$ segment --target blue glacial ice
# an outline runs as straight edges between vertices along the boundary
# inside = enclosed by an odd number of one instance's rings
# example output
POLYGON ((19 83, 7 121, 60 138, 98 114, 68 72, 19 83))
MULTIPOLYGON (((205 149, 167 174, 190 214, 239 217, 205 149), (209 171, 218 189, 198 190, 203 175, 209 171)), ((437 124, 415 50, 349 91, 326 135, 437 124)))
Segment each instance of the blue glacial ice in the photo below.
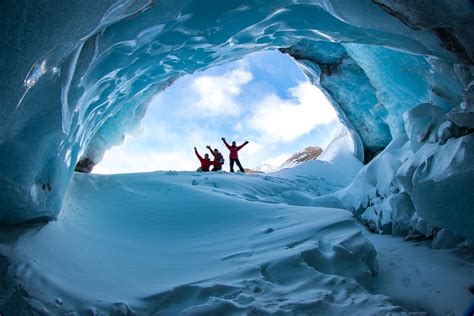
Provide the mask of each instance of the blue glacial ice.
MULTIPOLYGON (((51 313, 57 307, 56 298, 62 299, 61 310, 75 310, 83 314, 86 304, 93 304, 101 311, 110 311, 111 303, 126 302, 137 312, 147 314, 157 311, 169 315, 191 312, 222 314, 253 312, 303 312, 313 310, 337 313, 341 311, 340 303, 358 311, 404 311, 390 303, 387 297, 372 295, 357 282, 366 285, 377 270, 375 250, 359 229, 347 211, 312 207, 297 207, 280 202, 301 203, 305 192, 319 192, 311 187, 302 190, 292 177, 226 175, 222 173, 210 175, 187 172, 156 172, 156 173, 107 176, 76 174, 69 188, 64 209, 57 221, 21 234, 8 256, 17 262, 13 277, 41 302, 40 306, 51 313), (348 283, 351 294, 347 296, 339 283, 348 283), (288 196, 278 196, 280 191, 288 191, 288 196), (355 299, 359 304, 348 304, 355 299), (289 194, 292 190, 300 195, 289 194)), ((334 185, 321 191, 334 191, 339 185, 334 185)), ((5 312, 12 313, 14 309, 6 307, 5 312)))
MULTIPOLYGON (((432 248, 447 248, 462 245, 473 247, 473 116, 474 6, 472 1, 382 0, 172 1, 120 0, 64 2, 47 5, 39 2, 6 0, 0 3, 3 47, 0 51, 2 106, 0 110, 0 225, 53 221, 43 226, 2 227, 0 267, 8 265, 1 288, 0 311, 34 311, 39 314, 58 309, 64 312, 128 314, 131 308, 139 312, 191 313, 234 312, 302 313, 317 310, 324 314, 408 312, 385 297, 370 292, 367 287, 377 269, 375 250, 356 224, 353 214, 375 232, 405 236, 410 239, 428 239, 432 248), (279 174, 232 181, 217 174, 215 182, 195 174, 157 174, 108 177, 74 174, 76 164, 87 160, 96 165, 110 147, 120 145, 126 135, 138 127, 151 98, 184 75, 222 64, 261 50, 278 50, 292 57, 313 84, 321 88, 336 109, 345 128, 317 163, 279 174), (199 216, 216 199, 225 206, 226 212, 199 216), (215 228, 223 223, 234 235, 230 236, 215 228), (149 256, 156 248, 163 253, 149 261, 149 256), (194 226, 180 235, 182 224, 194 226), (194 267, 187 264, 190 259, 200 258, 194 267), (206 237, 193 244, 195 234, 206 237), (311 170, 321 172, 322 177, 311 175, 311 170), (136 282, 122 273, 132 274, 136 282), (177 253, 169 247, 181 247, 177 253)), ((457 299, 466 302, 464 294, 455 295, 450 311, 461 312, 457 299)))
MULTIPOLYGON (((458 259, 448 252, 439 253, 426 247, 373 237, 362 229, 350 212, 334 207, 338 200, 329 198, 348 185, 363 168, 362 163, 347 151, 341 154, 327 150, 321 160, 312 161, 273 173, 248 175, 219 173, 178 172, 174 171, 116 175, 75 174, 66 195, 63 209, 57 220, 41 225, 5 228, 0 233, 0 288, 1 292, 0 311, 6 315, 36 314, 175 315, 309 314, 334 315, 349 313, 364 315, 409 314, 409 310, 418 311, 444 310, 460 313, 469 301, 469 294, 465 289, 474 275, 472 267, 458 264, 458 259), (397 278, 417 283, 410 289, 401 286, 397 278), (419 309, 406 308, 397 305, 409 305, 415 296, 419 309), (321 201, 333 204, 332 208, 320 207, 321 201), (373 284, 381 284, 384 290, 373 290, 373 284), (419 268, 428 265, 429 270, 421 274, 419 268)), ((342 137, 332 144, 346 145, 350 138, 342 137)), ((444 235, 443 242, 452 241, 444 235)))
POLYGON ((151 97, 171 84, 180 76, 230 61, 259 50, 278 49, 286 51, 302 66, 313 83, 322 87, 333 102, 343 121, 351 130, 356 144, 356 155, 362 160, 364 151, 368 157, 381 150, 396 136, 403 132, 402 112, 422 102, 433 102, 447 111, 462 102, 463 89, 472 80, 471 66, 473 58, 472 35, 466 29, 472 29, 472 4, 468 1, 438 1, 435 5, 409 0, 402 5, 394 1, 304 1, 297 3, 282 0, 263 3, 251 1, 215 1, 203 3, 199 1, 138 1, 86 1, 79 4, 59 4, 48 6, 36 3, 4 1, 0 10, 5 27, 2 42, 8 43, 1 51, 3 100, 0 150, 2 157, 1 223, 12 223, 55 218, 60 210, 67 185, 78 160, 88 158, 98 164, 105 150, 122 142, 124 135, 137 127, 151 97))

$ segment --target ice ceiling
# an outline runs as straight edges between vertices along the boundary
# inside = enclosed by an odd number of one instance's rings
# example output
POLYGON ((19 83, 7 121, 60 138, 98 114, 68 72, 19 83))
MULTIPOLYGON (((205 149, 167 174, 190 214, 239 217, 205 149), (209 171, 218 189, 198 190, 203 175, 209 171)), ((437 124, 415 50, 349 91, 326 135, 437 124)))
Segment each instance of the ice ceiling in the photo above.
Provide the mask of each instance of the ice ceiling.
POLYGON ((402 113, 421 103, 437 104, 445 112, 457 107, 463 100, 464 91, 471 80, 474 57, 474 6, 471 1, 390 0, 236 1, 157 1, 144 0, 64 1, 47 4, 36 1, 7 1, 0 2, 3 46, 0 53, 2 103, 0 133, 1 174, 0 191, 0 223, 20 223, 25 221, 54 218, 60 210, 63 197, 77 161, 86 158, 99 162, 104 151, 121 142, 125 133, 136 127, 143 115, 151 96, 171 85, 180 76, 240 58, 252 52, 277 49, 292 56, 313 83, 325 91, 345 124, 351 129, 358 158, 370 156, 386 147, 389 142, 404 131, 402 113))

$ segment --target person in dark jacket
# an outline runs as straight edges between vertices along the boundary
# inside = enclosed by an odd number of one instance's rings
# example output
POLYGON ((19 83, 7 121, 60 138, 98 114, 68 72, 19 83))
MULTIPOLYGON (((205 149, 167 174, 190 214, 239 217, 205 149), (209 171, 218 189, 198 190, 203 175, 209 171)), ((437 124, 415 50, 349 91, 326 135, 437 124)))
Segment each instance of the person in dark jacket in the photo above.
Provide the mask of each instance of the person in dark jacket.
POLYGON ((232 142, 232 145, 230 145, 226 142, 225 138, 222 138, 223 141, 225 145, 229 150, 230 152, 229 156, 230 164, 230 172, 234 172, 234 163, 236 163, 242 173, 246 173, 240 162, 238 156, 238 151, 250 142, 246 141, 242 144, 243 145, 237 146, 235 141, 232 142))
POLYGON ((194 147, 195 153, 201 164, 201 167, 196 171, 208 172, 211 165, 212 166, 214 164, 212 160, 209 159, 209 155, 206 153, 204 156, 204 158, 199 154, 196 148, 197 147, 194 147))
POLYGON ((224 159, 222 153, 221 154, 217 148, 216 147, 213 151, 209 145, 205 147, 208 148, 214 158, 213 163, 213 167, 211 171, 217 171, 222 170, 222 166, 224 163, 224 159))

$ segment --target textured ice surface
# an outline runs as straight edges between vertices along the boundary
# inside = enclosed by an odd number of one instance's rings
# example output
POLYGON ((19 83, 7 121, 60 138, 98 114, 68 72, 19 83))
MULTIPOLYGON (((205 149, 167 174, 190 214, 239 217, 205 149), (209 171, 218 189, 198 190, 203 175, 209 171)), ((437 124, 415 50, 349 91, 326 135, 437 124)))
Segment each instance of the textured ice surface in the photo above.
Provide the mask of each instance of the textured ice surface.
MULTIPOLYGON (((385 297, 367 292, 376 267, 375 251, 345 208, 353 211, 375 232, 400 234, 412 239, 433 238, 432 248, 454 247, 462 242, 472 246, 473 232, 473 88, 472 80, 474 12, 472 1, 319 0, 309 1, 175 1, 117 0, 45 3, 7 0, 0 2, 2 27, 0 56, 2 104, 0 111, 0 224, 56 218, 77 161, 84 157, 98 163, 106 149, 121 142, 125 134, 137 127, 151 97, 184 75, 236 59, 259 50, 278 49, 292 56, 314 84, 320 86, 334 105, 352 137, 352 144, 341 134, 320 159, 297 176, 286 170, 272 176, 209 175, 167 173, 108 177, 77 175, 72 182, 59 220, 40 226, 1 229, 0 312, 8 314, 72 313, 95 314, 102 312, 120 315, 161 311, 166 314, 259 313, 382 314, 404 312, 385 297), (361 160, 384 150, 353 178, 362 165, 346 154, 349 148, 361 160), (352 169, 346 175, 333 164, 342 160, 352 169), (322 166, 334 176, 323 175, 322 166)), ((421 281, 414 293, 448 293, 449 308, 441 313, 461 312, 465 297, 459 289, 458 263, 453 264, 444 280, 432 252, 417 253, 436 282, 429 282, 415 265, 394 258, 392 250, 384 250, 383 291, 405 304, 411 300, 400 287, 413 288, 414 280, 421 281), (392 284, 387 269, 396 270, 403 262, 411 272, 392 284)), ((472 272, 465 263, 459 273, 472 272)))
POLYGON ((430 104, 420 104, 404 113, 406 134, 396 138, 377 157, 361 170, 352 184, 336 193, 344 208, 353 210, 375 232, 403 235, 420 234, 429 238, 434 237, 441 227, 448 231, 436 237, 433 243, 436 248, 443 244, 451 247, 464 238, 473 239, 474 212, 473 205, 474 138, 471 130, 463 128, 447 120, 445 113, 441 108, 430 104), (457 129, 456 133, 446 132, 446 129, 457 129), (439 135, 450 135, 447 139, 439 135))
POLYGON ((433 5, 424 1, 355 1, 321 0, 293 2, 289 0, 267 1, 162 1, 130 0, 86 1, 45 5, 39 2, 6 0, 0 4, 0 13, 5 32, 1 34, 4 46, 0 52, 2 104, 0 111, 0 149, 1 159, 0 222, 11 223, 54 218, 59 212, 65 191, 77 161, 82 157, 98 162, 107 148, 120 143, 127 132, 137 127, 151 97, 171 84, 180 76, 235 59, 259 50, 280 49, 292 55, 305 71, 312 82, 324 89, 353 135, 356 155, 362 160, 364 149, 369 156, 385 147, 403 128, 401 112, 420 103, 433 102, 447 111, 462 102, 463 90, 471 80, 472 41, 473 15, 472 2, 442 0, 433 5))
MULTIPOLYGON (((371 234, 358 225, 350 213, 341 209, 314 207, 319 200, 316 196, 333 192, 351 181, 362 165, 355 157, 342 161, 310 161, 293 168, 266 175, 248 175, 219 173, 163 172, 106 176, 81 174, 74 175, 65 199, 64 208, 58 219, 41 226, 4 228, 0 233, 0 313, 7 315, 55 314, 166 315, 231 315, 235 314, 328 315, 352 314, 365 315, 407 314, 398 304, 412 311, 427 311, 434 315, 461 314, 470 301, 469 287, 474 271, 469 256, 461 256, 446 250, 432 250, 418 243, 403 242, 400 238, 371 234)), ((441 241, 457 242, 455 237, 442 236, 441 241)))
MULTIPOLYGON (((282 201, 303 205, 301 198, 307 192, 325 192, 332 179, 321 176, 316 180, 297 173, 275 176, 253 176, 221 173, 203 174, 187 172, 157 172, 153 173, 105 176, 76 174, 69 188, 64 209, 57 221, 31 228, 16 236, 12 243, 5 243, 6 232, 0 233, 2 253, 7 254, 11 262, 8 275, 12 285, 22 285, 23 294, 18 292, 18 288, 5 291, 0 309, 8 315, 38 311, 55 313, 96 311, 110 313, 116 308, 131 309, 140 315, 217 314, 222 315, 254 313, 308 314, 332 315, 346 313, 363 315, 368 314, 404 313, 404 309, 392 305, 386 296, 370 294, 366 289, 377 269, 375 249, 361 233, 350 212, 338 209, 292 206, 282 201), (300 195, 292 194, 288 187, 301 188, 300 195), (282 197, 280 192, 291 193, 282 197)), ((347 185, 347 181, 334 174, 333 178, 347 185)))
POLYGON ((381 235, 369 233, 365 234, 377 250, 377 260, 379 264, 379 272, 371 284, 372 290, 390 297, 393 301, 401 304, 413 311, 424 311, 431 315, 463 315, 467 313, 468 307, 473 301, 471 293, 467 290, 471 285, 474 278, 474 270, 472 264, 472 250, 465 249, 447 250, 431 249, 426 246, 429 242, 402 242, 400 238, 387 235, 381 235))

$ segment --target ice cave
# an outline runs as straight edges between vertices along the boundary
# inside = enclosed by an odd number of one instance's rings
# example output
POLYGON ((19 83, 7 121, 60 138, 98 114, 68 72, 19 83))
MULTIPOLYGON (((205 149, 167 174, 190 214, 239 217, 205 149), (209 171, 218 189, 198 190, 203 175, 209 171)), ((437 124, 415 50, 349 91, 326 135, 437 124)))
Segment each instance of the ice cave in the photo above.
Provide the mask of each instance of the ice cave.
POLYGON ((3 46, 0 50, 2 105, 0 109, 0 315, 474 315, 474 2, 470 0, 228 0, 186 0, 18 1, 0 1, 3 46), (110 148, 121 144, 125 136, 139 126, 152 96, 174 84, 180 77, 240 59, 249 54, 263 51, 278 51, 291 57, 312 84, 320 88, 330 101, 344 126, 318 159, 274 172, 258 175, 172 171, 110 175, 75 172, 76 167, 89 172, 110 148))

